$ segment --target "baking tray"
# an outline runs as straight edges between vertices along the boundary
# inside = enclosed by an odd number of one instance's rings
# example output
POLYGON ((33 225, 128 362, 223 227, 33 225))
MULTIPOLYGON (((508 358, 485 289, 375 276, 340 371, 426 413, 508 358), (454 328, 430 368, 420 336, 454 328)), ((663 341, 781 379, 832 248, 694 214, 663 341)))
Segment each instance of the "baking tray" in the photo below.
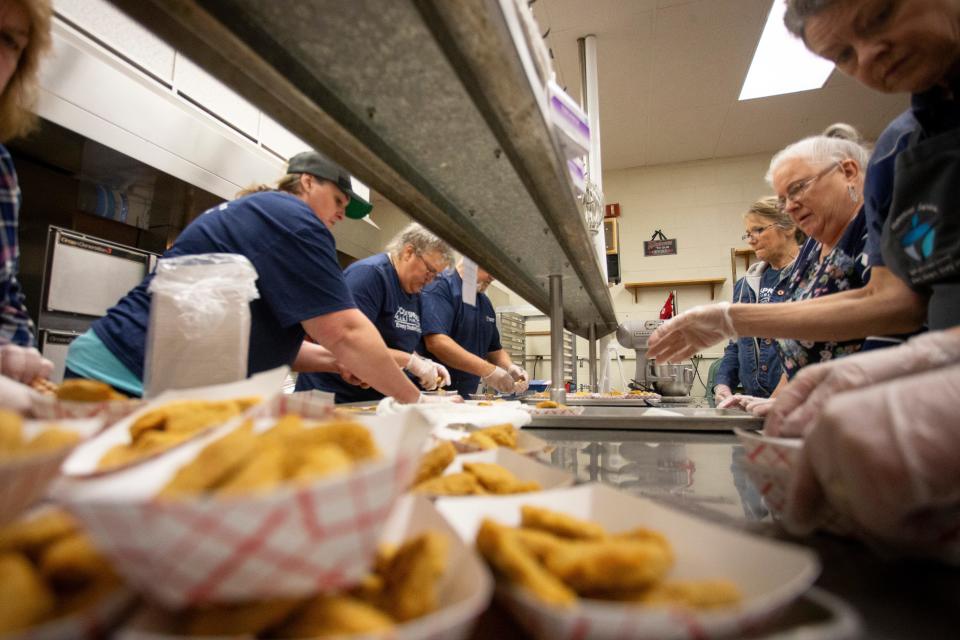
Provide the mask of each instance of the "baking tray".
POLYGON ((652 407, 591 407, 585 407, 579 416, 563 415, 533 415, 530 427, 550 428, 600 429, 706 431, 731 431, 737 427, 748 429, 760 429, 763 423, 762 419, 740 410, 705 408, 673 407, 668 408, 652 407))
MULTIPOLYGON (((602 407, 647 407, 659 404, 661 400, 660 397, 643 398, 639 397, 603 398, 578 397, 568 394, 564 403, 569 406, 602 407)), ((549 398, 524 398, 522 402, 534 404, 540 401, 546 400, 549 398)))

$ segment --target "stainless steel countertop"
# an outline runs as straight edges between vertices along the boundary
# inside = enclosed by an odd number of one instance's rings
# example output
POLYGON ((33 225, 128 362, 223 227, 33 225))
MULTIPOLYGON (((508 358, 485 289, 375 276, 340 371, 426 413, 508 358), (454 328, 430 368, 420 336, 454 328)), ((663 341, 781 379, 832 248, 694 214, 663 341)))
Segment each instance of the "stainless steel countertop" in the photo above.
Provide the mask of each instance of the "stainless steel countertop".
MULTIPOLYGON (((742 468, 743 449, 732 434, 716 433, 582 430, 568 429, 531 429, 532 433, 555 445, 550 462, 573 473, 580 482, 601 481, 622 490, 651 498, 720 523, 772 537, 791 539, 776 526, 742 468)), ((817 535, 806 540, 792 540, 814 548, 820 556, 824 568, 817 585, 849 602, 862 615, 866 631, 864 639, 925 639, 957 637, 956 617, 960 607, 960 570, 932 562, 884 557, 858 542, 825 535, 817 535)))

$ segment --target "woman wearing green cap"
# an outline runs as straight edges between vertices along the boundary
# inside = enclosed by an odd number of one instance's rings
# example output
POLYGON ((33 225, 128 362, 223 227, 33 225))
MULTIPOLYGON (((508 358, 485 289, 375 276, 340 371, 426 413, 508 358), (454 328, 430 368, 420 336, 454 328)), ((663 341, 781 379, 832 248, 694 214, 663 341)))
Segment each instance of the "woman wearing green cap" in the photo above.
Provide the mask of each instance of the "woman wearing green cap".
MULTIPOLYGON (((394 362, 376 328, 356 307, 336 258, 335 242, 330 229, 346 216, 359 218, 370 212, 371 205, 353 192, 348 172, 318 152, 312 151, 292 157, 286 173, 273 188, 263 185, 246 190, 239 198, 210 209, 190 223, 163 257, 167 258, 206 253, 230 253, 243 255, 256 267, 259 298, 250 303, 251 325, 248 361, 248 375, 286 364, 298 371, 333 371, 352 373, 376 389, 403 402, 417 402, 420 393, 394 362), (300 350, 307 334, 317 343, 300 350)), ((151 301, 148 289, 152 273, 71 344, 64 377, 80 377, 101 380, 130 395, 142 395, 146 337, 151 301)))

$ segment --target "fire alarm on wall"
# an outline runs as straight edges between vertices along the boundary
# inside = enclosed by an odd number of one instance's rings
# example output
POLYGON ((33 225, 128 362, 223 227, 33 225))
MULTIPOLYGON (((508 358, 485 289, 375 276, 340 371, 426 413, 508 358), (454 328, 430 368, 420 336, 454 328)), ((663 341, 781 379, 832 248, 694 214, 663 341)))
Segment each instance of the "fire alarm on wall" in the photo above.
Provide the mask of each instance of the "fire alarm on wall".
POLYGON ((605 218, 613 218, 620 217, 621 213, 619 203, 611 203, 605 205, 605 218))

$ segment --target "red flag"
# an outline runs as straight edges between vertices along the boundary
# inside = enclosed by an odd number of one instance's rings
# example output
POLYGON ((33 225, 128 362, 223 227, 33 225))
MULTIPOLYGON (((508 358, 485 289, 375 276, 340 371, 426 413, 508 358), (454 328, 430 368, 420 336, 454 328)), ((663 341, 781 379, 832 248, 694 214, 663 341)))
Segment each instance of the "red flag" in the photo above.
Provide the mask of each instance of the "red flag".
POLYGON ((672 291, 668 297, 660 312, 660 319, 664 320, 668 320, 674 316, 674 295, 672 291))

